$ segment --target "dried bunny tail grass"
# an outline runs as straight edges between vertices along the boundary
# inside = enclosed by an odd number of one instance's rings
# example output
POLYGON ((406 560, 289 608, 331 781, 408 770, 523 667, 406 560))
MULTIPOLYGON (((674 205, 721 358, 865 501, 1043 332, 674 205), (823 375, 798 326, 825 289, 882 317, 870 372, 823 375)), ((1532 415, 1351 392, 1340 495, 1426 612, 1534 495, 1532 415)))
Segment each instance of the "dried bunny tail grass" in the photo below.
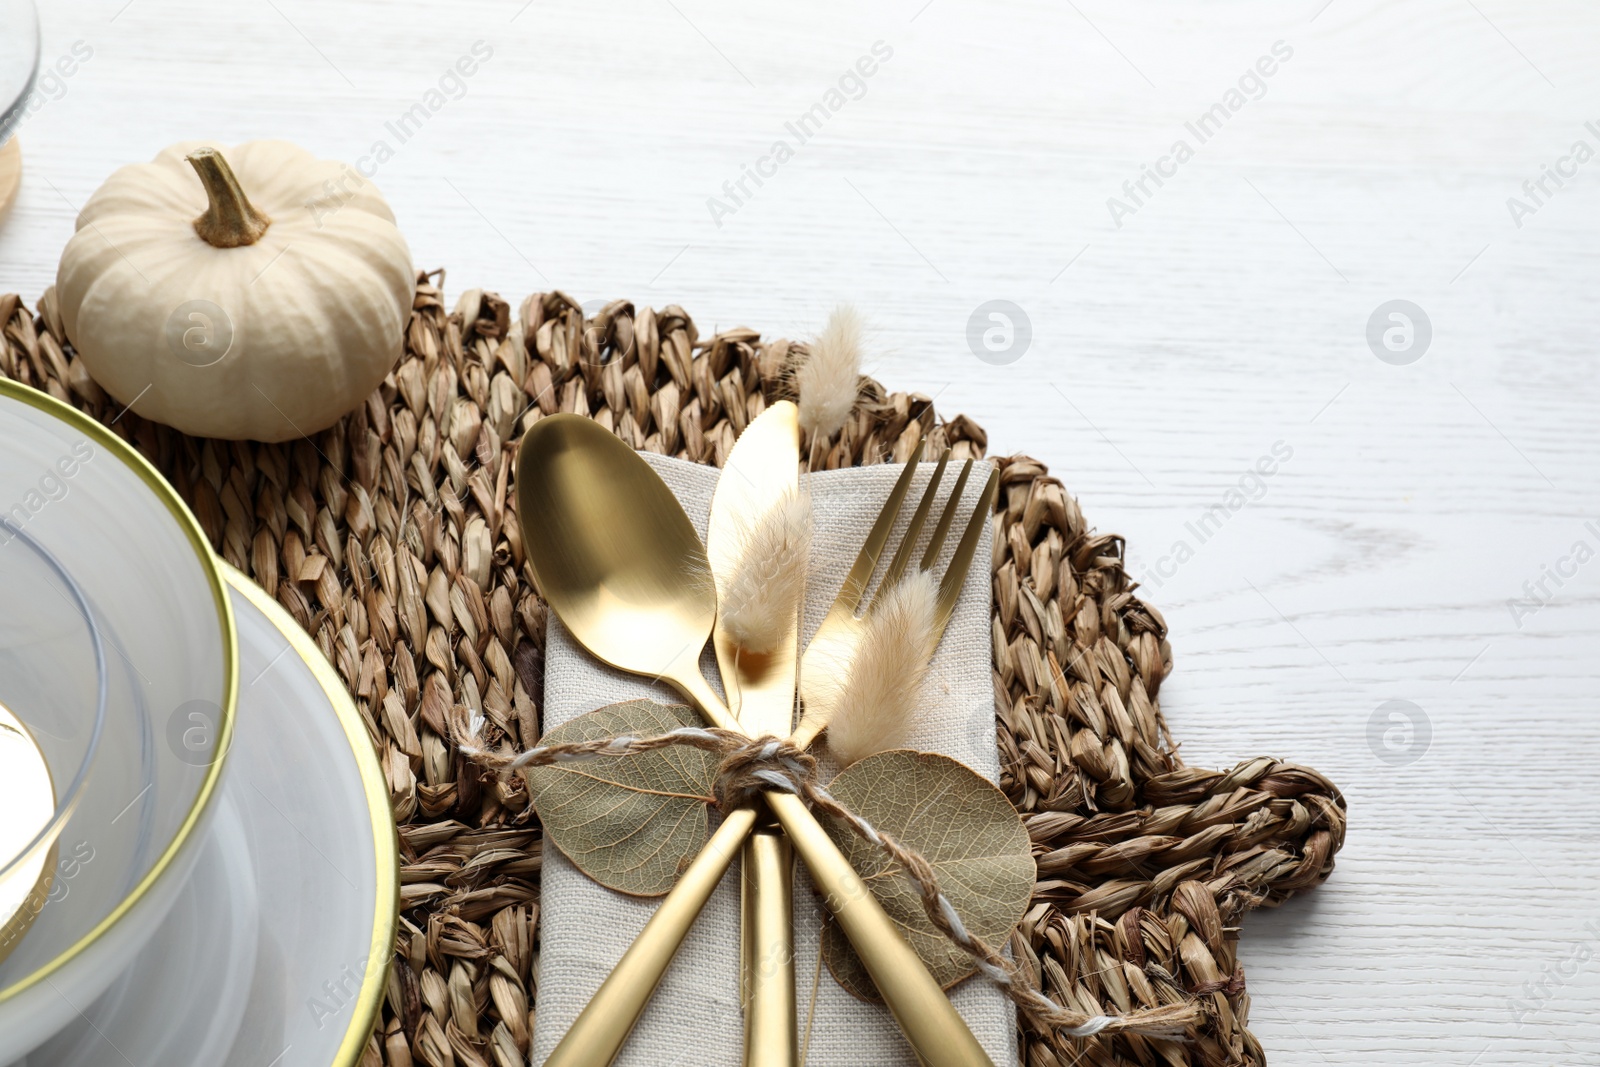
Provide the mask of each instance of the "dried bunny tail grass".
POLYGON ((739 557, 722 597, 721 611, 724 629, 743 649, 760 654, 776 646, 794 623, 804 591, 812 534, 812 514, 809 494, 792 490, 786 497, 739 533, 739 557))
POLYGON ((903 745, 916 717, 920 687, 938 642, 936 619, 938 587, 931 573, 919 572, 907 577, 885 593, 868 618, 837 709, 827 731, 829 748, 839 761, 847 766, 868 755, 903 745))
POLYGON ((800 427, 815 439, 828 439, 841 428, 853 409, 858 398, 865 321, 857 309, 843 304, 832 312, 824 329, 810 347, 810 355, 796 373, 800 427))

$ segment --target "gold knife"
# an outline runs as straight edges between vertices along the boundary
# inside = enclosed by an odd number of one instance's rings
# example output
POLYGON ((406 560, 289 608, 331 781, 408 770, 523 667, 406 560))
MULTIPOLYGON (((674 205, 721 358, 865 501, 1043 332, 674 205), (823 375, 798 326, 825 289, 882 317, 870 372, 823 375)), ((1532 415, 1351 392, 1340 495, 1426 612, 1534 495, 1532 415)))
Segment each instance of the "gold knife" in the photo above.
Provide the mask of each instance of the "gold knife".
MULTIPOLYGON (((797 1004, 793 961, 792 848, 770 813, 764 810, 742 850, 741 911, 741 996, 745 1017, 745 1067, 798 1067, 797 1004)), ((706 549, 720 598, 740 559, 740 533, 798 490, 799 431, 796 405, 782 400, 751 422, 737 440, 726 461, 711 503, 706 549)), ((797 663, 798 615, 773 650, 757 655, 738 647, 718 620, 712 640, 730 707, 750 736, 789 736, 793 726, 797 663)))

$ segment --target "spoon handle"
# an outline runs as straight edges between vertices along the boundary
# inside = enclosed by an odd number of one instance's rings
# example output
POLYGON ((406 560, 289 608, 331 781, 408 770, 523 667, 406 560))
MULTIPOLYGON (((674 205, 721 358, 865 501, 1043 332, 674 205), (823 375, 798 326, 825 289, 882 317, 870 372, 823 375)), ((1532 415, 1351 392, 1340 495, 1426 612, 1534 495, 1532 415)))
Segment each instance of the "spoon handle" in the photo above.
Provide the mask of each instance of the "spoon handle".
POLYGON ((543 1067, 608 1067, 619 1053, 682 942, 754 825, 756 812, 745 807, 730 813, 668 895, 548 1058, 543 1067))

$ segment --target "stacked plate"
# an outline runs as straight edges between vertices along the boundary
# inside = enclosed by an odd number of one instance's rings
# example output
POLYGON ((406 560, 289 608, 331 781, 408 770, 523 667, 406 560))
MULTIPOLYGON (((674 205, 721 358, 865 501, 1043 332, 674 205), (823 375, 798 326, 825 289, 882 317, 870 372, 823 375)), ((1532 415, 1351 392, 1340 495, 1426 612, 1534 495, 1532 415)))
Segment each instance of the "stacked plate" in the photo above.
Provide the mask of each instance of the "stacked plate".
POLYGON ((315 644, 259 587, 215 558, 193 517, 154 469, 109 430, 43 394, 0 379, 0 807, 0 1063, 34 1067, 121 1063, 143 1067, 325 1067, 358 1063, 375 1019, 394 942, 398 888, 395 834, 384 781, 360 714, 315 644))

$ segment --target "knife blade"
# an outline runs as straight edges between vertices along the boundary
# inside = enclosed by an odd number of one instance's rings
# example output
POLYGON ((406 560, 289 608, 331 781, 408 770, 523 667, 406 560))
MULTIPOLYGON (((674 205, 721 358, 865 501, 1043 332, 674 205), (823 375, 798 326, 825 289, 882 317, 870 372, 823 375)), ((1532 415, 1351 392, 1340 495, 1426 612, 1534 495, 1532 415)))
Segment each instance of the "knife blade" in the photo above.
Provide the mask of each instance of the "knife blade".
MULTIPOLYGON (((768 811, 763 810, 755 833, 745 843, 742 854, 741 905, 741 998, 745 1012, 745 1067, 796 1067, 798 1055, 792 921, 792 849, 768 811)), ((731 449, 714 493, 708 526, 707 551, 720 599, 740 559, 742 533, 798 489, 799 451, 798 411, 793 402, 781 401, 750 422, 731 449)), ((718 621, 712 640, 729 706, 749 734, 788 737, 793 726, 797 663, 798 617, 771 651, 759 655, 740 648, 718 621)))
MULTIPOLYGON (((741 534, 798 489, 799 447, 798 412, 793 402, 780 401, 751 422, 730 450, 711 503, 706 547, 720 601, 741 557, 741 534)), ((752 737, 767 733, 786 738, 792 729, 797 657, 797 619, 792 620, 785 636, 768 653, 758 654, 740 649, 719 621, 712 636, 729 706, 752 737)))

